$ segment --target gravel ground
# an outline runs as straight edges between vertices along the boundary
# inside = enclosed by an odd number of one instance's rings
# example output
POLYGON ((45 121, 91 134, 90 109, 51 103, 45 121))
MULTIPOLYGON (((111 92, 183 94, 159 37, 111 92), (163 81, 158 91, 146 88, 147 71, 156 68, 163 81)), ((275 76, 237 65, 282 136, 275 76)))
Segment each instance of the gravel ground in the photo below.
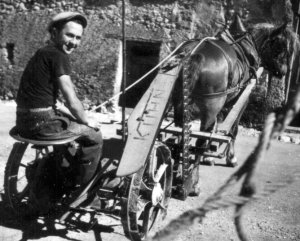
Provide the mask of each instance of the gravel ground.
MULTIPOLYGON (((271 195, 253 202, 246 208, 243 223, 250 240, 275 241, 300 240, 300 194, 299 181, 295 181, 271 195)), ((99 224, 89 231, 84 230, 84 219, 74 228, 65 229, 62 225, 57 224, 51 228, 41 221, 35 222, 23 222, 11 214, 4 203, 0 202, 1 217, 0 222, 0 241, 34 240, 53 241, 71 240, 104 241, 123 241, 128 240, 124 235, 119 218, 103 215, 98 216, 99 224)), ((292 177, 295 171, 300 175, 300 150, 299 145, 280 142, 286 139, 282 137, 281 141, 273 141, 271 147, 266 156, 259 164, 254 179, 259 192, 267 185, 283 184, 292 177)), ((201 192, 199 197, 189 197, 184 201, 171 199, 168 210, 168 214, 166 219, 156 224, 151 235, 162 228, 185 211, 201 206, 205 200, 217 190, 239 166, 235 168, 224 167, 225 160, 218 160, 215 166, 201 166, 200 178, 201 192)), ((208 213, 202 223, 196 223, 178 234, 173 240, 181 241, 202 240, 206 241, 213 240, 238 241, 233 220, 234 208, 228 208, 208 213)), ((6 162, 14 140, 8 136, 8 130, 13 126, 15 109, 12 103, 0 103, 0 113, 1 117, 0 128, 1 137, 0 144, 0 186, 3 186, 3 174, 6 162)), ((238 135, 236 149, 240 166, 257 144, 258 131, 240 127, 240 134, 238 135)), ((102 127, 105 138, 110 138, 114 131, 107 116, 104 121, 104 114, 102 127)), ((229 190, 226 196, 231 197, 238 193, 240 184, 229 190)), ((293 133, 294 138, 298 138, 298 133, 293 133)))

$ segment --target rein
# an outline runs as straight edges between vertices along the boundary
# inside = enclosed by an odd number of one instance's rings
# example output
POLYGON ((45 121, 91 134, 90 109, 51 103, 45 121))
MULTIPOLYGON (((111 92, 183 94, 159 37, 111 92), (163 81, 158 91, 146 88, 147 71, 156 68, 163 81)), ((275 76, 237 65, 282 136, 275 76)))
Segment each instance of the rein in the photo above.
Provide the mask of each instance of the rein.
POLYGON ((206 41, 211 40, 216 40, 216 38, 214 37, 206 37, 200 41, 192 51, 190 55, 193 55, 196 51, 200 45, 206 41))
MULTIPOLYGON (((259 52, 260 53, 262 53, 264 51, 266 44, 267 46, 268 41, 270 41, 270 34, 269 34, 263 38, 262 43, 259 48, 257 48, 259 52)), ((254 41, 255 43, 256 45, 256 41, 254 41)), ((255 40, 254 36, 253 39, 255 40)))
POLYGON ((230 45, 234 45, 239 43, 241 41, 246 38, 247 33, 244 34, 244 35, 240 37, 236 40, 234 42, 230 43, 230 45))
MULTIPOLYGON (((248 82, 246 82, 246 83, 242 85, 238 85, 234 87, 228 89, 224 91, 213 93, 198 93, 197 95, 193 95, 193 98, 198 99, 200 99, 204 97, 207 98, 217 98, 226 96, 244 88, 248 85, 248 82)), ((250 66, 249 68, 251 72, 252 73, 254 78, 257 80, 258 78, 256 71, 253 67, 250 66)))
POLYGON ((195 95, 191 96, 196 99, 200 99, 204 97, 207 98, 217 98, 226 96, 239 90, 242 89, 248 85, 246 84, 242 85, 238 85, 229 89, 228 89, 224 91, 213 93, 198 93, 197 96, 195 95))
MULTIPOLYGON (((197 93, 197 95, 193 95, 193 98, 197 99, 206 98, 218 98, 223 97, 238 91, 246 87, 247 83, 243 84, 238 84, 238 85, 222 91, 214 93, 197 93)), ((228 56, 222 48, 211 40, 215 40, 215 38, 205 38, 194 48, 191 54, 192 55, 198 48, 202 43, 206 41, 211 44, 218 48, 223 54, 225 58, 227 61, 229 69, 231 69, 232 65, 232 64, 228 56)), ((254 42, 254 47, 257 52, 257 46, 255 41, 252 35, 248 33, 246 33, 235 41, 229 44, 233 45, 237 44, 244 39, 245 39, 251 43, 251 41, 247 39, 247 36, 250 36, 252 39, 253 44, 254 42)), ((256 80, 257 78, 256 71, 254 67, 250 66, 248 66, 250 71, 253 75, 256 80)), ((229 82, 230 80, 230 76, 228 76, 229 82)), ((243 56, 243 58, 248 58, 245 56, 243 56)), ((245 59, 242 61, 246 61, 245 59)))

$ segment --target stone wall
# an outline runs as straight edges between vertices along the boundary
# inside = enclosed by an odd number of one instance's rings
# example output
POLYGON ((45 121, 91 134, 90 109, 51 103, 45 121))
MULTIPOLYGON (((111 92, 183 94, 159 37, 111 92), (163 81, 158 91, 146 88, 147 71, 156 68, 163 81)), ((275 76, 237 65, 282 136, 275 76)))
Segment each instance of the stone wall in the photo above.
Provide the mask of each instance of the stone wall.
MULTIPOLYGON (((76 11, 84 13, 87 17, 89 24, 86 30, 81 46, 72 57, 73 71, 72 76, 81 99, 91 101, 95 104, 101 103, 113 95, 116 91, 115 87, 116 71, 122 34, 121 28, 122 22, 122 0, 0 0, 0 98, 14 98, 21 74, 28 60, 39 47, 43 46, 49 37, 46 28, 50 17, 61 11, 76 11)), ((126 0, 126 32, 127 38, 133 40, 161 42, 161 59, 167 55, 168 51, 184 40, 196 37, 213 36, 223 25, 226 17, 234 12, 227 10, 231 8, 242 15, 246 25, 259 22, 272 21, 282 22, 289 10, 289 0, 283 0, 177 0, 126 0)))
MULTIPOLYGON (((21 73, 32 54, 47 41, 48 35, 45 29, 51 16, 60 11, 76 11, 84 13, 87 17, 89 24, 85 32, 82 45, 72 59, 74 68, 73 78, 81 98, 88 98, 97 104, 112 96, 118 52, 121 37, 122 11, 122 2, 118 0, 103 0, 99 1, 87 0, 1 0, 0 5, 1 20, 0 29, 1 59, 0 81, 1 95, 11 99, 15 95, 21 73)), ((184 40, 195 37, 201 37, 214 34, 219 27, 215 20, 223 21, 222 7, 219 1, 194 1, 150 0, 145 1, 135 0, 126 1, 126 34, 128 39, 132 39, 148 41, 159 41, 166 44, 171 48, 184 40)), ((167 54, 166 48, 162 48, 161 59, 167 54)))

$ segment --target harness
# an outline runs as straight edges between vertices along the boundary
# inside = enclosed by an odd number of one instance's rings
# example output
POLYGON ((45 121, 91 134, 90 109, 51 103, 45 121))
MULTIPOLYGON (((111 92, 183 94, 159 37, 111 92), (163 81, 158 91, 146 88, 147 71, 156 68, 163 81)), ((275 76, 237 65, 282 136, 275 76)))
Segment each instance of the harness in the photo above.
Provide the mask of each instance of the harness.
MULTIPOLYGON (((214 46, 219 49, 222 53, 227 62, 228 66, 228 86, 229 88, 224 91, 213 93, 201 93, 201 96, 197 98, 203 97, 208 98, 216 98, 226 96, 240 90, 244 88, 248 84, 242 84, 245 77, 244 73, 245 73, 246 69, 248 68, 252 75, 256 76, 256 72, 255 70, 258 66, 259 58, 255 46, 248 40, 245 35, 235 41, 229 32, 225 30, 221 33, 220 33, 218 37, 225 42, 233 47, 237 55, 237 61, 236 66, 239 72, 240 76, 237 86, 232 86, 232 83, 234 75, 234 67, 229 55, 225 51, 219 44, 211 39, 207 39, 206 42, 214 46), (248 41, 249 46, 252 46, 251 50, 247 49, 247 45, 246 47, 239 43, 244 39, 248 41)), ((194 53, 200 45, 199 43, 193 51, 194 53)))

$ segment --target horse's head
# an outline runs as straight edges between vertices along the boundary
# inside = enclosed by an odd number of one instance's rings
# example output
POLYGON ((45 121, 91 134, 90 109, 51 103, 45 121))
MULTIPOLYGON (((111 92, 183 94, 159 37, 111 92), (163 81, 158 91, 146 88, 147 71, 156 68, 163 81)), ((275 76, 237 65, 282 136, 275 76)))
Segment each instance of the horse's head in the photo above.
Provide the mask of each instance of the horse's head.
POLYGON ((299 42, 298 41, 295 34, 288 28, 286 23, 277 28, 274 27, 269 29, 268 34, 265 35, 264 39, 260 40, 259 52, 263 66, 273 75, 280 78, 286 74, 288 69, 289 61, 293 52, 295 45, 295 41, 299 42))

